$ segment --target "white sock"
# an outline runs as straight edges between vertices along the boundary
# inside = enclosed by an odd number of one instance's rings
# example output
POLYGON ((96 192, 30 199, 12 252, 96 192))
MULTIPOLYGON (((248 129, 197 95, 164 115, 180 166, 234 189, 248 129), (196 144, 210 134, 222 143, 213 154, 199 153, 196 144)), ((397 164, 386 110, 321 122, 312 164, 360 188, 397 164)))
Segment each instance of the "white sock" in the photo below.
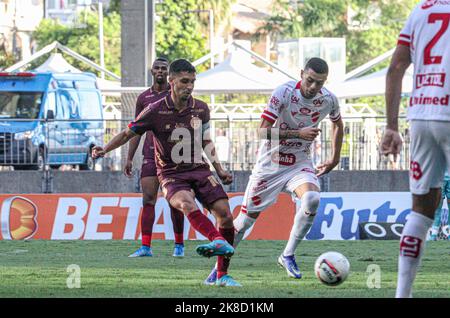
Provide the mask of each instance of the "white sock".
POLYGON ((249 217, 247 214, 243 213, 239 213, 239 214, 233 222, 235 230, 235 235, 234 240, 233 247, 237 247, 237 246, 243 238, 246 231, 252 227, 256 221, 256 219, 249 217))
POLYGON ((301 203, 300 207, 296 212, 296 213, 288 242, 283 253, 284 256, 294 255, 296 249, 298 245, 308 232, 312 226, 316 212, 320 202, 320 193, 315 191, 308 191, 303 194, 301 198, 301 203))
POLYGON ((425 245, 426 236, 434 220, 423 215, 413 211, 411 211, 404 226, 400 242, 400 252, 398 264, 398 277, 396 294, 396 298, 408 298, 412 297, 412 286, 418 269, 425 245))

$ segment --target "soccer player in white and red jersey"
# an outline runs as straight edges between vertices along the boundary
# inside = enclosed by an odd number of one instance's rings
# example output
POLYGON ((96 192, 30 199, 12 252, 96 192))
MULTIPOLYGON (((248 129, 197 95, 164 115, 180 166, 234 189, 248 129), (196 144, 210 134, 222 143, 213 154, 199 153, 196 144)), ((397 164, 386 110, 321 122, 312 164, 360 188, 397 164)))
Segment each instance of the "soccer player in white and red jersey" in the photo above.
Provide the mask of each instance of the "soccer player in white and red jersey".
MULTIPOLYGON (((128 257, 138 257, 153 256, 152 246, 151 248, 153 227, 155 219, 155 206, 157 198, 159 186, 157 175, 153 137, 152 131, 148 131, 145 135, 145 141, 142 152, 144 157, 141 172, 141 185, 143 193, 143 208, 140 218, 142 243, 140 248, 128 257)), ((135 116, 136 118, 146 106, 166 97, 170 92, 170 86, 167 80, 168 76, 169 61, 165 58, 159 57, 153 62, 151 71, 154 85, 139 95, 136 102, 135 116)), ((184 242, 183 238, 184 216, 182 212, 170 207, 175 240, 175 245, 173 255, 175 257, 184 257, 184 242)), ((124 174, 132 178, 132 166, 133 158, 140 142, 140 135, 130 140, 128 152, 127 161, 124 167, 124 174)))
POLYGON ((398 119, 402 80, 405 72, 412 62, 414 66, 414 87, 408 104, 407 117, 410 122, 411 141, 410 152, 411 157, 409 182, 412 195, 412 210, 408 217, 401 236, 398 266, 398 278, 396 294, 397 298, 412 297, 412 287, 423 252, 427 234, 433 222, 433 217, 440 200, 440 190, 445 171, 450 167, 450 38, 450 0, 427 0, 418 4, 409 17, 399 36, 397 46, 387 73, 386 86, 387 127, 381 145, 384 154, 398 155, 401 149, 402 139, 398 131, 398 119))
MULTIPOLYGON (((320 185, 317 177, 330 172, 339 162, 343 136, 343 124, 336 96, 323 87, 328 75, 328 64, 320 58, 311 58, 301 72, 301 82, 291 81, 284 84, 275 89, 262 116, 260 127, 261 133, 261 138, 265 140, 259 148, 257 161, 249 180, 245 193, 240 213, 234 221, 234 225, 236 232, 234 240, 235 248, 242 239, 246 231, 253 226, 260 213, 276 202, 280 192, 285 191, 300 199, 301 203, 295 214, 292 228, 288 242, 283 252, 278 259, 279 265, 285 268, 289 276, 299 279, 302 275, 296 263, 294 254, 298 245, 311 228, 320 200, 320 185), (331 159, 317 166, 317 174, 311 160, 310 148, 313 141, 320 133, 319 124, 328 114, 332 122, 332 144, 331 159)), ((204 283, 213 284, 215 280, 216 271, 214 268, 204 283)))

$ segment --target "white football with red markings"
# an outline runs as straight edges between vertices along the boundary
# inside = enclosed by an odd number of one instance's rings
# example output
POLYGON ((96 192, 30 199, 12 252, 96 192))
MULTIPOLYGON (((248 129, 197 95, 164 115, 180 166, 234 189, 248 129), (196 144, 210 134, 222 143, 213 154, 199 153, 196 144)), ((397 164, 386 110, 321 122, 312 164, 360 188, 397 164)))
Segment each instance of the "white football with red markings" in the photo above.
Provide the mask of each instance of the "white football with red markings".
POLYGON ((350 271, 350 264, 348 260, 345 256, 340 253, 333 251, 329 251, 319 256, 316 261, 314 267, 315 274, 320 281, 324 284, 328 286, 336 286, 340 284, 346 280, 350 271))

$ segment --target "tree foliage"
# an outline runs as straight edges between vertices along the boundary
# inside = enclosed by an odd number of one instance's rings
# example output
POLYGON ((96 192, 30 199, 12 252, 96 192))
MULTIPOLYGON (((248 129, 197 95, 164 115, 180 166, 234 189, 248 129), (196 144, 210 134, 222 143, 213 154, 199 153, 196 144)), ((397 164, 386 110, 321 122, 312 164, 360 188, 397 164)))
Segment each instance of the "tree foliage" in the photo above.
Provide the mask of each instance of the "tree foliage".
POLYGON ((157 56, 164 56, 171 60, 179 58, 184 58, 193 61, 208 53, 207 42, 207 38, 200 31, 200 24, 196 13, 186 12, 189 10, 193 10, 197 8, 197 0, 186 0, 181 2, 176 0, 165 0, 162 4, 158 5, 157 12, 159 19, 156 24, 156 52, 157 56))
MULTIPOLYGON (((44 19, 33 34, 33 38, 36 40, 39 49, 56 41, 100 65, 100 59, 99 38, 98 33, 99 27, 98 14, 95 12, 88 12, 80 17, 79 25, 75 27, 64 26, 55 20, 48 19, 44 19)), ((103 23, 104 34, 105 68, 120 76, 120 15, 113 11, 104 16, 103 23)), ((84 63, 77 60, 69 56, 65 56, 68 62, 81 70, 94 72, 94 70, 84 63)))
POLYGON ((274 13, 266 22, 265 26, 261 28, 260 32, 269 32, 275 42, 279 39, 287 39, 303 37, 345 37, 347 45, 347 69, 351 70, 395 46, 398 34, 412 9, 416 4, 417 0, 399 0, 395 1, 387 0, 372 1, 368 0, 304 0, 304 2, 293 5, 293 1, 287 0, 275 0, 274 13), (354 12, 352 19, 352 25, 348 24, 348 12, 354 12))

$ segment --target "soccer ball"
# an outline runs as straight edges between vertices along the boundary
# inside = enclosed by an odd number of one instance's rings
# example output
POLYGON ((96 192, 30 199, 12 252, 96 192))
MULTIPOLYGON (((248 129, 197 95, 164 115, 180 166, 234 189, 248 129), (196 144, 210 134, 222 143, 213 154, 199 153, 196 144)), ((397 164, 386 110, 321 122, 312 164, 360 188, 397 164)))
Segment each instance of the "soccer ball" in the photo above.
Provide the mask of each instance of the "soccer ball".
POLYGON ((350 264, 346 257, 340 253, 332 251, 321 254, 317 259, 314 266, 315 273, 318 279, 324 284, 328 286, 336 286, 344 282, 348 275, 350 270, 350 264))

